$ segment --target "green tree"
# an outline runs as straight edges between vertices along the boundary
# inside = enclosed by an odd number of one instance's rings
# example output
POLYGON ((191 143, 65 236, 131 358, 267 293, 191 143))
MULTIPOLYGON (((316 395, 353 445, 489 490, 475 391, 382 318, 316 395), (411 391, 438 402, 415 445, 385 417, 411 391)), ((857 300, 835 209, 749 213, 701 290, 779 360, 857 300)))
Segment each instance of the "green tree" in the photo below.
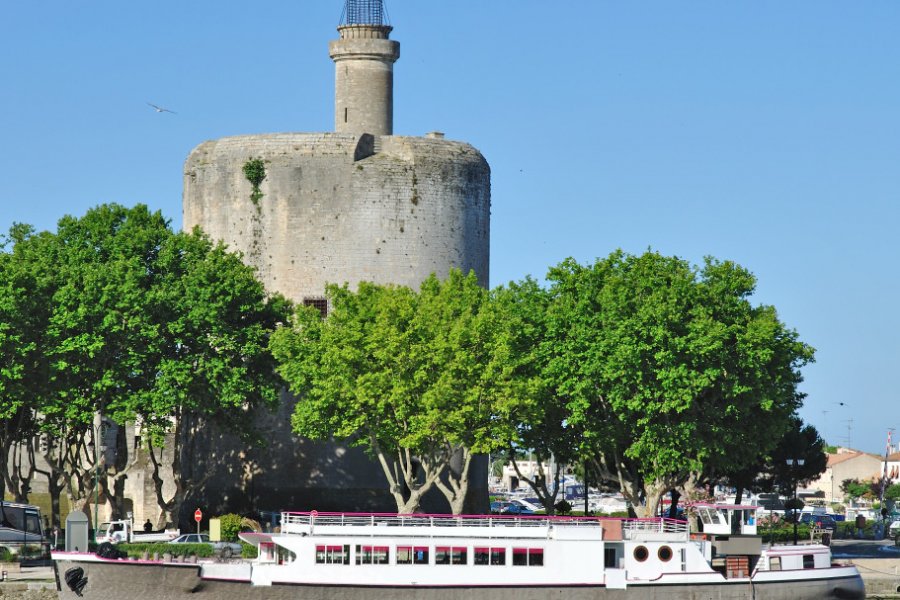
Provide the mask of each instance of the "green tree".
POLYGON ((890 500, 895 501, 900 500, 900 483, 893 483, 895 484, 888 485, 885 489, 884 496, 885 500, 890 500))
POLYGON ((0 475, 0 499, 8 489, 16 501, 27 502, 31 482, 36 472, 33 454, 35 447, 31 442, 37 431, 39 400, 45 392, 47 361, 40 344, 49 318, 49 299, 53 292, 48 287, 48 276, 29 250, 39 242, 29 225, 13 225, 6 237, 0 237, 0 475))
POLYGON ((791 485, 804 486, 822 475, 827 467, 827 455, 825 451, 825 444, 815 427, 804 423, 799 416, 794 415, 790 421, 790 427, 772 451, 769 459, 764 464, 763 487, 769 489, 780 488, 783 493, 792 492, 791 485))
POLYGON ((846 498, 853 500, 863 497, 874 497, 870 484, 862 482, 857 479, 845 479, 840 485, 840 490, 844 493, 846 498))
MULTIPOLYGON (((424 439, 426 447, 437 445, 453 452, 454 456, 442 475, 435 480, 435 485, 447 500, 454 515, 463 513, 468 493, 470 468, 475 455, 485 455, 506 446, 516 433, 508 419, 497 419, 498 412, 514 412, 517 404, 515 385, 505 373, 506 346, 502 334, 502 325, 487 308, 490 296, 479 284, 473 271, 466 275, 453 268, 445 279, 439 280, 433 275, 423 282, 415 299, 415 310, 411 324, 413 343, 405 361, 416 365, 415 380, 420 398, 417 419, 419 429, 430 431, 424 439)), ((473 506, 473 510, 488 508, 473 506)))
POLYGON ((551 298, 549 293, 530 277, 520 282, 513 282, 495 289, 492 293, 489 309, 497 323, 497 348, 492 355, 496 368, 496 379, 507 383, 510 398, 515 400, 507 403, 509 409, 498 412, 497 418, 506 421, 515 434, 506 447, 506 459, 514 468, 519 479, 531 488, 549 515, 554 513, 564 467, 576 460, 581 434, 571 423, 565 397, 559 394, 548 381, 544 369, 557 350, 546 344, 547 330, 546 317, 551 298), (527 471, 520 468, 519 459, 532 458, 536 468, 527 471))
POLYGON ((825 451, 825 443, 814 426, 807 424, 797 415, 793 415, 790 419, 789 427, 773 449, 758 456, 756 460, 743 466, 736 471, 727 470, 722 474, 725 481, 737 488, 736 503, 744 490, 760 492, 770 492, 777 489, 783 494, 790 496, 794 490, 794 485, 803 486, 816 479, 824 472, 827 466, 827 455, 825 451))
POLYGON ((755 287, 755 278, 736 264, 708 259, 699 270, 682 260, 649 252, 635 257, 619 251, 586 267, 570 259, 549 271, 553 301, 548 314, 547 372, 558 394, 567 399, 571 424, 582 431, 584 451, 589 451, 596 477, 619 484, 627 500, 643 515, 655 514, 662 495, 710 471, 715 472, 751 463, 760 453, 772 447, 789 426, 789 420, 801 403, 799 368, 813 359, 813 350, 780 322, 772 306, 752 306, 748 299, 755 287))
POLYGON ((508 412, 512 397, 501 373, 503 365, 490 357, 497 355, 496 322, 483 309, 488 293, 478 286, 476 277, 453 270, 443 282, 432 276, 424 282, 418 292, 402 287, 360 283, 356 292, 330 285, 327 291, 331 310, 325 321, 306 309, 298 309, 293 327, 280 329, 273 337, 272 347, 281 373, 298 399, 292 421, 295 432, 313 439, 339 438, 364 449, 380 463, 399 513, 418 512, 422 496, 434 485, 444 494, 456 514, 462 511, 467 492, 469 466, 474 455, 505 446, 514 433, 507 421, 492 418, 499 406, 508 412))
POLYGON ((131 467, 123 424, 139 423, 153 463, 158 499, 169 520, 173 522, 187 485, 181 466, 187 443, 202 424, 215 421, 230 427, 247 421, 248 412, 257 406, 272 406, 277 400, 279 382, 267 346, 269 332, 288 315, 288 304, 279 296, 268 298, 250 267, 199 233, 174 233, 163 216, 140 205, 130 209, 111 204, 94 208, 81 218, 61 218, 57 232, 37 244, 24 239, 52 279, 51 312, 38 349, 49 361, 43 377, 47 393, 40 398, 41 428, 55 436, 55 443, 48 444, 48 459, 53 470, 66 474, 71 499, 85 509, 95 485, 104 501, 112 503, 114 515, 122 512, 124 478, 131 467), (170 468, 176 485, 174 494, 163 498, 159 445, 167 434, 172 446, 170 468))
POLYGON ((415 367, 401 358, 409 355, 411 322, 414 312, 414 294, 408 288, 378 285, 362 282, 355 294, 345 287, 330 286, 326 289, 330 310, 328 317, 322 321, 318 312, 307 307, 297 307, 292 328, 282 328, 273 335, 271 348, 279 364, 280 373, 298 399, 292 419, 294 432, 311 439, 322 440, 333 438, 347 440, 350 445, 364 448, 378 461, 383 470, 400 513, 409 513, 417 511, 422 495, 433 486, 442 466, 450 460, 450 455, 438 448, 432 454, 418 447, 416 437, 422 434, 414 417, 418 395, 414 378, 415 367))

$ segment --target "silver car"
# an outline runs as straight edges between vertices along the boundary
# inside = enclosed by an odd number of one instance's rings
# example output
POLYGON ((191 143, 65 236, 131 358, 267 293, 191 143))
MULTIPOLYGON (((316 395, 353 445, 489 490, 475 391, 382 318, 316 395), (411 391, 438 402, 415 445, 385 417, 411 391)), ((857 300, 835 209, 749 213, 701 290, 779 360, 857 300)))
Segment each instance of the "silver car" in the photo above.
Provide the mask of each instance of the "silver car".
POLYGON ((227 558, 235 555, 240 556, 242 549, 241 544, 237 543, 222 541, 212 542, 207 534, 184 534, 168 542, 170 544, 187 544, 191 543, 198 544, 207 544, 213 547, 216 553, 223 557, 227 558))

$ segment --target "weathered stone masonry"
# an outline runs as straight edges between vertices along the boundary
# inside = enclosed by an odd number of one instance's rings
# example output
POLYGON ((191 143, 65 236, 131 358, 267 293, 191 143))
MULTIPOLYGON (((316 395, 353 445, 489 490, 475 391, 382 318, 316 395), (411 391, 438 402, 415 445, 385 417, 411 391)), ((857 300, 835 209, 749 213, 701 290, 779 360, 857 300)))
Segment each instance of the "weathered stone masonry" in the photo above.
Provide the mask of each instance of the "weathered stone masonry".
MULTIPOLYGON (((364 5, 348 0, 345 15, 370 18, 370 22, 347 21, 338 28, 340 39, 330 43, 329 54, 335 62, 335 133, 282 133, 233 137, 205 142, 191 152, 184 167, 184 228, 198 226, 213 238, 225 242, 257 269, 268 291, 278 291, 297 302, 322 302, 327 283, 356 285, 363 280, 416 287, 433 272, 444 277, 452 267, 475 272, 483 287, 489 283, 490 169, 483 156, 469 144, 447 140, 439 132, 422 137, 393 136, 393 64, 400 56, 399 43, 388 38, 392 28, 381 21, 382 6, 369 0, 364 5), (242 170, 249 161, 261 160, 266 170, 257 194, 242 170)), ((233 437, 210 432, 208 456, 196 456, 198 468, 216 475, 188 501, 185 511, 202 504, 212 513, 258 509, 391 510, 394 506, 379 466, 358 450, 299 439, 290 432, 290 416, 295 400, 286 393, 280 410, 257 425, 268 434, 266 448, 244 448, 233 437)), ((487 464, 479 459, 471 472, 469 511, 486 510, 487 464)), ((444 498, 436 492, 425 499, 426 510, 446 510, 444 498)))

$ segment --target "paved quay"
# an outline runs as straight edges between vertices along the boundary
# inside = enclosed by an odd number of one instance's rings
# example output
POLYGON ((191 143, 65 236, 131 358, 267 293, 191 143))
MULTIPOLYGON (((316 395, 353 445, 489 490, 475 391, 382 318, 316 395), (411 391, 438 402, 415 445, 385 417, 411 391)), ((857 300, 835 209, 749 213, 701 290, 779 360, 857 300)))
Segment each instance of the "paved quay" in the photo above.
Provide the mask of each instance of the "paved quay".
POLYGON ((832 553, 835 561, 853 563, 858 569, 866 587, 867 598, 890 599, 900 599, 900 549, 891 540, 873 540, 839 539, 832 542, 832 553))
POLYGON ((52 567, 46 566, 39 567, 23 567, 18 571, 7 571, 5 581, 0 581, 0 599, 5 600, 56 600, 57 596, 55 579, 52 567))

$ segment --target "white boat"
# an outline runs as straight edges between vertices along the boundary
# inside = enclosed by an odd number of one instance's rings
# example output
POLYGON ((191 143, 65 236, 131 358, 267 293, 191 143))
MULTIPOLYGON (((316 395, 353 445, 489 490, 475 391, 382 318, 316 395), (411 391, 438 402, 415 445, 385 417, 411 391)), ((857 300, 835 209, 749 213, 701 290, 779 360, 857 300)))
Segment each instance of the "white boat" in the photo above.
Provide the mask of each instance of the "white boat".
POLYGON ((326 600, 367 599, 380 592, 385 598, 520 600, 544 598, 645 599, 649 598, 780 600, 864 599, 864 586, 856 567, 834 564, 827 545, 763 546, 756 534, 755 506, 695 504, 704 531, 691 533, 686 522, 666 519, 632 519, 417 515, 374 515, 301 512, 282 512, 280 533, 243 533, 241 539, 256 546, 260 554, 253 562, 188 564, 162 561, 109 560, 85 553, 54 553, 62 598, 74 598, 80 579, 88 579, 80 588, 84 598, 151 598, 165 600, 185 597, 252 600, 259 599, 317 598, 326 600))

